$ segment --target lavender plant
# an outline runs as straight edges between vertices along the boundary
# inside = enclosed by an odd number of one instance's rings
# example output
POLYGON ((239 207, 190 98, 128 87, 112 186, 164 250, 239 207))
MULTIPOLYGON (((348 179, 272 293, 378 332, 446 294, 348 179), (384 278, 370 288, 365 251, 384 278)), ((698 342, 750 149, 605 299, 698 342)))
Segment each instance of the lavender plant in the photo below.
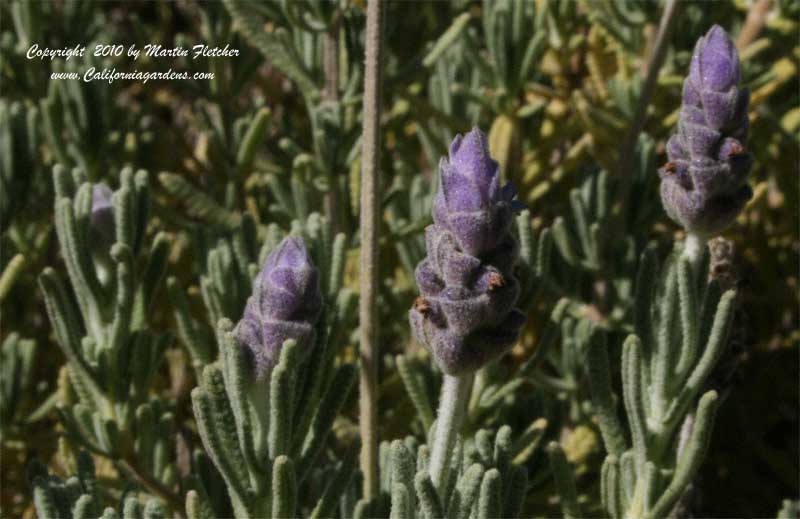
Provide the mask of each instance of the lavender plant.
POLYGON ((669 513, 699 468, 710 438, 717 398, 717 391, 705 391, 697 403, 696 412, 690 409, 703 389, 705 381, 724 350, 733 310, 734 291, 721 294, 717 283, 710 283, 703 292, 694 278, 690 261, 686 258, 676 258, 663 277, 660 291, 656 293, 657 278, 655 259, 649 254, 643 258, 638 281, 636 300, 643 306, 637 307, 636 334, 628 337, 623 346, 622 366, 624 405, 629 422, 631 441, 627 441, 619 422, 611 390, 605 341, 600 333, 591 344, 588 359, 592 384, 593 400, 608 453, 603 470, 604 507, 615 517, 632 516, 661 517, 669 513))
MULTIPOLYGON (((485 429, 479 430, 472 441, 467 442, 457 441, 451 454, 452 470, 445 488, 438 490, 434 485, 428 472, 431 462, 427 445, 419 445, 413 437, 381 444, 381 456, 382 490, 391 497, 390 518, 410 518, 461 517, 466 518, 515 517, 519 516, 527 488, 528 474, 519 457, 526 454, 518 451, 512 439, 511 429, 505 425, 495 434, 485 429)), ((531 446, 534 450, 543 433, 543 427, 538 423, 536 430, 528 439, 532 442, 531 446)), ((354 509, 356 517, 370 516, 369 509, 364 513, 365 505, 354 509)))
POLYGON ((636 5, 614 1, 290 2, 151 3, 11 2, 0 4, 0 138, 0 448, 0 515, 4 517, 387 517, 398 518, 766 516, 796 514, 796 445, 795 332, 797 220, 786 216, 798 205, 791 165, 797 162, 797 9, 790 1, 702 4, 672 0, 636 5), (237 49, 236 56, 164 57, 117 55, 30 59, 27 50, 118 43, 135 48, 206 45, 237 49), (202 73, 207 79, 138 82, 53 79, 91 66, 125 71, 202 73), (158 173, 152 184, 137 167, 158 173), (36 203, 56 199, 52 212, 36 203))
POLYGON ((614 517, 661 517, 669 515, 697 472, 709 443, 719 394, 713 390, 706 391, 704 384, 726 348, 737 293, 731 289, 723 293, 716 279, 706 284, 706 273, 698 267, 703 254, 701 238, 721 230, 735 218, 752 192, 744 180, 751 162, 740 144, 746 141, 748 94, 737 89, 740 72, 737 52, 723 29, 715 25, 697 44, 684 90, 678 133, 668 143, 670 163, 660 170, 662 199, 668 215, 685 226, 688 235, 681 252, 669 260, 660 279, 652 250, 641 258, 636 290, 635 334, 628 337, 623 345, 622 370, 624 403, 631 434, 631 444, 625 440, 610 390, 608 364, 603 337, 596 338, 591 346, 590 363, 594 403, 599 414, 601 431, 609 454, 603 466, 601 493, 606 510, 614 517), (689 410, 701 392, 695 411, 689 410))
POLYGON ((416 279, 422 294, 409 312, 411 327, 417 339, 429 349, 439 367, 445 374, 433 440, 429 470, 432 483, 442 502, 448 501, 447 485, 453 446, 461 426, 475 371, 504 352, 514 343, 525 316, 514 308, 519 295, 519 284, 513 272, 517 259, 519 246, 510 231, 514 213, 520 210, 520 203, 514 200, 516 194, 510 182, 501 188, 498 164, 490 157, 485 135, 476 128, 464 136, 458 135, 450 146, 449 158, 443 158, 439 166, 439 189, 433 204, 434 223, 426 229, 428 257, 417 266, 416 279))
MULTIPOLYGON (((192 392, 194 410, 203 444, 225 481, 235 517, 291 517, 301 512, 298 489, 314 473, 313 468, 324 446, 335 416, 343 405, 354 382, 356 373, 352 365, 344 364, 333 370, 333 361, 328 344, 331 322, 319 319, 322 303, 318 271, 312 263, 302 237, 292 236, 284 239, 267 257, 255 281, 242 317, 235 328, 229 319, 221 319, 217 331, 220 360, 203 368, 200 386, 192 392)), ((347 459, 341 463, 335 477, 313 508, 321 516, 328 516, 342 486, 346 487, 353 473, 353 464, 347 459)), ((214 517, 221 506, 208 498, 210 488, 200 482, 199 487, 187 495, 187 514, 191 517, 214 517)))
POLYGON ((41 517, 69 517, 75 519, 87 519, 93 517, 112 519, 122 517, 134 519, 152 519, 168 517, 168 511, 160 500, 151 497, 143 507, 137 496, 131 495, 125 498, 121 513, 109 506, 101 510, 101 501, 94 463, 90 454, 86 451, 80 451, 76 462, 77 474, 63 480, 47 473, 47 469, 40 461, 33 461, 28 470, 28 476, 32 488, 37 511, 41 517))
POLYGON ((53 171, 56 194, 56 227, 73 294, 53 268, 46 268, 39 280, 59 344, 68 360, 69 386, 78 398, 63 397, 58 406, 62 421, 73 441, 92 452, 113 460, 119 470, 171 507, 176 507, 181 501, 172 488, 177 476, 170 461, 171 447, 157 429, 169 430, 174 425, 174 413, 162 402, 148 393, 171 338, 170 332, 158 333, 147 325, 156 294, 165 273, 169 242, 165 235, 158 234, 148 252, 144 251, 144 238, 148 217, 147 172, 126 170, 121 173, 121 188, 110 197, 110 188, 90 185, 81 170, 74 170, 72 176, 59 166, 53 171), (114 239, 112 249, 101 252, 111 257, 111 272, 105 272, 105 264, 92 262, 92 252, 109 241, 98 241, 94 247, 90 237, 98 235, 114 239), (142 268, 136 269, 135 258, 143 258, 142 268))

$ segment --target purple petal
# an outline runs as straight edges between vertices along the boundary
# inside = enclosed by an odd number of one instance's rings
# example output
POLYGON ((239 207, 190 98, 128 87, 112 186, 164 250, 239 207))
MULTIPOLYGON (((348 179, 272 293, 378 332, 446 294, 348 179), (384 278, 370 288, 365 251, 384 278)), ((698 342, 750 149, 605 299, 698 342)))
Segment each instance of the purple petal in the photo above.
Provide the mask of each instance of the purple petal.
POLYGON ((712 150, 720 138, 720 133, 712 129, 702 125, 697 125, 689 123, 683 123, 679 129, 683 135, 683 141, 687 144, 691 157, 704 157, 709 156, 712 150))
POLYGON ((493 178, 498 175, 498 163, 490 157, 486 136, 476 127, 462 138, 450 158, 450 162, 458 171, 461 176, 472 181, 472 187, 477 190, 480 198, 488 201, 490 188, 493 178))
POLYGON ((269 315, 270 318, 283 320, 292 319, 294 315, 297 311, 303 300, 294 293, 273 285, 269 285, 260 293, 260 307, 262 311, 258 317, 251 316, 258 319, 263 318, 263 315, 269 315))
POLYGON ((481 267, 481 261, 473 256, 453 250, 445 259, 443 272, 445 283, 449 285, 467 286, 474 277, 476 272, 481 267))
POLYGON ((725 91, 738 84, 740 75, 738 54, 733 43, 723 28, 716 24, 708 32, 703 42, 703 46, 699 56, 699 64, 703 86, 719 92, 725 91))
POLYGON ((688 158, 687 154, 684 147, 680 134, 675 134, 667 141, 666 149, 669 160, 673 161, 679 159, 683 159, 688 158))
POLYGON ((447 287, 437 299, 440 304, 446 320, 448 329, 455 333, 466 334, 472 331, 484 321, 488 308, 489 300, 487 296, 459 287, 447 287))
POLYGON ((681 186, 674 177, 667 177, 662 180, 660 187, 660 193, 663 206, 669 217, 687 229, 693 229, 692 224, 696 215, 698 206, 701 201, 696 195, 696 191, 688 191, 681 186))
POLYGON ((475 180, 464 173, 462 169, 457 168, 452 164, 450 164, 440 170, 440 176, 442 184, 442 191, 446 204, 447 210, 451 212, 456 211, 470 211, 480 209, 483 205, 484 198, 481 192, 475 185, 475 180))
POLYGON ((692 83, 688 77, 683 83, 682 98, 683 104, 692 106, 697 108, 701 108, 702 103, 701 99, 700 94, 695 85, 700 83, 692 83))
MULTIPOLYGON (((684 84, 684 92, 686 91, 687 83, 690 83, 693 90, 698 91, 698 93, 703 84, 700 62, 700 56, 703 48, 705 37, 700 37, 696 43, 692 56, 690 64, 690 71, 687 80, 684 84)), ((698 96, 697 103, 691 103, 699 105, 700 101, 698 96)))
POLYGON ((97 237, 104 243, 98 244, 100 248, 107 249, 115 239, 116 231, 114 217, 114 209, 112 200, 113 192, 106 184, 94 184, 92 187, 92 206, 90 218, 90 228, 95 232, 97 237))
POLYGON ((430 296, 437 295, 444 287, 443 281, 436 273, 433 269, 429 260, 427 258, 420 262, 415 271, 415 276, 420 292, 424 296, 430 296))
POLYGON ((310 259, 302 238, 298 236, 288 236, 279 246, 277 250, 277 259, 276 266, 290 268, 302 268, 310 265, 310 259))
POLYGON ((106 208, 112 206, 113 191, 105 184, 94 184, 92 187, 92 210, 96 210, 106 208))
POLYGON ((725 93, 710 91, 705 91, 702 96, 705 115, 705 120, 710 127, 719 131, 728 126, 733 119, 735 115, 737 96, 737 90, 733 89, 725 93))
POLYGON ((449 227, 457 239, 462 250, 466 253, 475 256, 479 256, 493 245, 493 241, 495 237, 490 236, 491 227, 490 217, 486 211, 477 211, 476 212, 452 214, 449 218, 449 227))
POLYGON ((452 157, 458 152, 462 143, 463 137, 461 134, 457 134, 453 140, 449 148, 449 156, 452 157))
POLYGON ((308 270, 283 267, 279 266, 266 273, 267 284, 265 285, 283 290, 291 294, 300 294, 304 291, 305 287, 308 270))
POLYGON ((717 161, 705 160, 693 161, 690 168, 690 172, 695 190, 704 197, 707 198, 716 194, 724 183, 723 173, 721 169, 721 163, 717 161))
POLYGON ((685 104, 681 108, 679 116, 681 121, 685 124, 686 123, 701 125, 706 124, 706 116, 704 112, 701 108, 685 104))
POLYGON ((430 232, 426 231, 426 237, 428 256, 431 259, 433 268, 440 277, 444 277, 443 273, 446 267, 447 259, 452 252, 458 249, 456 238, 444 227, 436 225, 434 226, 429 226, 430 232))
POLYGON ((513 276, 503 276, 503 286, 494 288, 490 288, 490 283, 493 275, 500 274, 496 269, 487 269, 484 275, 479 278, 475 285, 475 290, 486 294, 489 300, 486 314, 482 325, 494 326, 499 325, 501 321, 505 318, 508 312, 512 310, 518 299, 520 290, 519 283, 513 276))

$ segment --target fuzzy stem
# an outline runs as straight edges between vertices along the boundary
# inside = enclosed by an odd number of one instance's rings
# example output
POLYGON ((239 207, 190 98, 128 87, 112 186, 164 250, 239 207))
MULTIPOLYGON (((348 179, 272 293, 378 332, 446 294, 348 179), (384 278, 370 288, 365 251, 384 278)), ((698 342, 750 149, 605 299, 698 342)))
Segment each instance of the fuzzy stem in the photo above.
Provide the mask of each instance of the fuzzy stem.
MULTIPOLYGON (((339 32, 338 23, 333 23, 332 27, 325 33, 323 44, 325 86, 322 98, 327 102, 338 103, 339 77, 339 32)), ((338 210, 338 183, 335 168, 337 164, 333 163, 326 165, 330 176, 329 181, 328 191, 325 195, 325 207, 334 235, 339 231, 338 210)))
POLYGON ((647 64, 647 73, 637 105, 633 120, 628 133, 619 151, 619 170, 622 180, 620 192, 617 196, 618 204, 612 216, 617 224, 611 227, 616 229, 623 234, 626 223, 625 216, 627 212, 628 196, 632 184, 633 174, 632 169, 636 159, 635 153, 639 135, 644 127, 648 107, 656 86, 659 72, 665 57, 669 40, 679 7, 679 2, 675 0, 667 0, 664 9, 654 45, 647 64))
POLYGON ((682 255, 688 259, 692 265, 692 269, 695 273, 703 256, 706 243, 705 237, 693 232, 688 232, 685 239, 682 255))
MULTIPOLYGON (((467 403, 474 378, 474 374, 455 376, 445 374, 443 382, 433 439, 429 468, 429 474, 437 491, 441 494, 444 486, 448 480, 449 466, 454 445, 464 420, 467 403)), ((446 496, 439 495, 443 500, 446 496)))
MULTIPOLYGON (((694 279, 701 275, 700 270, 704 255, 707 248, 708 239, 704 236, 691 231, 686 231, 686 237, 683 242, 683 250, 681 253, 682 256, 689 260, 690 270, 694 279)), ((697 318, 699 321, 700 317, 698 314, 697 318)))
MULTIPOLYGON (((682 256, 689 260, 691 266, 691 270, 696 277, 700 262, 703 258, 703 254, 706 244, 706 239, 702 236, 693 232, 687 232, 683 245, 683 249, 682 256)), ((684 418, 678 439, 676 459, 680 459, 685 449, 694 426, 694 415, 690 413, 684 418)), ((702 318, 702 314, 695 317, 699 322, 702 318)), ((681 493, 681 500, 685 495, 685 488, 681 493)))
MULTIPOLYGON (((673 24, 677 18, 678 0, 668 0, 665 5, 655 42, 648 60, 646 69, 647 73, 632 125, 624 145, 623 151, 628 152, 620 156, 622 161, 628 161, 633 158, 633 154, 639 134, 644 126, 648 106, 656 85, 659 71, 665 57, 673 24)), ((623 174, 627 171, 623 170, 623 174)))
POLYGON ((383 55, 382 21, 385 4, 380 0, 370 0, 367 9, 366 36, 366 56, 363 109, 364 113, 363 121, 360 218, 361 239, 360 260, 360 304, 359 308, 361 373, 360 378, 360 433, 362 442, 361 467, 363 475, 363 497, 369 500, 379 493, 377 410, 378 387, 377 374, 378 363, 377 346, 377 295, 378 285, 379 177, 381 86, 383 55))

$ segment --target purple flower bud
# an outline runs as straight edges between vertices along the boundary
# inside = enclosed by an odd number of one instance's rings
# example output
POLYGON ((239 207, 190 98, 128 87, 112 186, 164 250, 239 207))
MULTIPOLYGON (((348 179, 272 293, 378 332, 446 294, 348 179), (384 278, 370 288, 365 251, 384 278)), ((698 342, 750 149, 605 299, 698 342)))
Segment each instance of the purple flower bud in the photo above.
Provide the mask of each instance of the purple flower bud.
POLYGON ((114 209, 112 201, 113 191, 105 184, 94 184, 92 187, 92 206, 90 220, 90 226, 91 230, 107 249, 115 240, 115 232, 114 209))
POLYGON ((745 149, 749 124, 747 113, 750 91, 737 88, 740 80, 740 66, 737 52, 731 40, 722 28, 716 25, 698 40, 692 59, 689 74, 684 83, 682 104, 679 116, 677 132, 667 143, 668 163, 660 169, 662 202, 668 215, 688 231, 714 235, 732 223, 752 195, 752 191, 746 181, 753 159, 745 149))
POLYGON ((308 351, 314 345, 315 327, 321 311, 322 301, 317 271, 310 258, 301 237, 291 236, 284 239, 267 258, 263 267, 254 282, 253 294, 248 299, 243 316, 236 328, 236 335, 240 344, 248 348, 252 355, 258 380, 266 378, 278 360, 283 343, 290 338, 296 340, 302 351, 308 351))
POLYGON ((726 92, 732 87, 737 86, 740 79, 739 61, 738 54, 733 43, 723 28, 715 24, 708 32, 705 37, 701 37, 697 42, 690 67, 690 79, 695 85, 719 92, 726 92))
POLYGON ((489 156, 485 136, 476 128, 464 137, 457 136, 450 148, 450 158, 441 160, 439 191, 434 202, 434 223, 426 229, 427 257, 418 265, 415 275, 421 293, 408 314, 415 338, 431 352, 442 371, 452 376, 474 371, 503 353, 514 343, 526 318, 515 307, 521 289, 513 271, 520 249, 510 230, 513 213, 521 204, 514 200, 515 192, 510 184, 500 190, 498 164, 489 156))
POLYGON ((442 158, 439 167, 439 188, 433 204, 433 214, 434 222, 450 231, 455 237, 463 251, 474 256, 479 256, 495 248, 511 227, 513 212, 521 210, 522 204, 514 199, 516 192, 510 182, 501 188, 498 163, 490 157, 486 137, 477 127, 464 136, 457 135, 450 147, 449 158, 442 158))

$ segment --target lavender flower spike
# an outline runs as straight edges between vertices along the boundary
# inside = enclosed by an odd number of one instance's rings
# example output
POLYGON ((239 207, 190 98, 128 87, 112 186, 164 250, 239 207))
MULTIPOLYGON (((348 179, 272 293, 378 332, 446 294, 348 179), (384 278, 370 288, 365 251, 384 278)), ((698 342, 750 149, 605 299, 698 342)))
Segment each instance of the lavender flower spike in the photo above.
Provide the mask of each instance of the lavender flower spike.
POLYGON ((514 199, 515 192, 511 183, 500 189, 498 165, 489 155, 486 137, 476 128, 465 136, 457 135, 450 148, 450 158, 440 161, 440 186, 433 205, 434 223, 426 229, 427 257, 418 265, 415 275, 421 293, 409 313, 411 326, 417 340, 429 349, 444 373, 454 375, 470 373, 504 352, 515 342, 525 319, 524 315, 514 308, 519 295, 519 284, 513 273, 518 256, 518 245, 510 231, 513 214, 522 205, 514 199))
POLYGON ((676 134, 671 137, 667 145, 668 163, 660 169, 662 202, 667 214, 689 232, 704 235, 718 233, 731 224, 752 196, 752 191, 746 180, 753 161, 746 149, 749 122, 747 114, 750 91, 738 87, 740 79, 740 66, 737 51, 723 28, 715 25, 697 42, 691 62, 689 74, 683 84, 683 97, 676 134))
POLYGON ((263 381, 277 362, 283 342, 289 339, 295 339, 302 350, 309 351, 315 340, 315 325, 320 315, 322 303, 317 271, 310 258, 302 238, 291 236, 284 239, 267 258, 262 269, 255 279, 253 293, 248 299, 243 316, 236 328, 235 332, 239 343, 250 351, 254 361, 257 378, 263 381))

